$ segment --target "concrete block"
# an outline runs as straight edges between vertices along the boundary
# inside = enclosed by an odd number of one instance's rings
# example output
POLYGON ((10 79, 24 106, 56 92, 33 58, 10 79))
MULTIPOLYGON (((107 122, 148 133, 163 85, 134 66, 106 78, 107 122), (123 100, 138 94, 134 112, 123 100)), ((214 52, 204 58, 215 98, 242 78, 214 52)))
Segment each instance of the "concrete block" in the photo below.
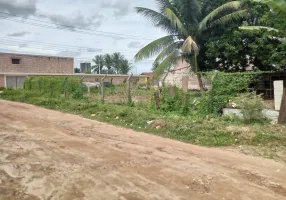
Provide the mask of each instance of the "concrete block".
POLYGON ((275 110, 280 110, 282 98, 283 92, 283 88, 284 88, 283 84, 283 80, 279 81, 274 81, 274 94, 275 110))
MULTIPOLYGON (((279 113, 279 111, 268 109, 264 109, 262 112, 263 116, 270 120, 274 121, 278 121, 279 113)), ((223 115, 235 115, 241 119, 243 118, 243 116, 240 109, 234 109, 228 108, 224 108, 223 111, 223 115)))

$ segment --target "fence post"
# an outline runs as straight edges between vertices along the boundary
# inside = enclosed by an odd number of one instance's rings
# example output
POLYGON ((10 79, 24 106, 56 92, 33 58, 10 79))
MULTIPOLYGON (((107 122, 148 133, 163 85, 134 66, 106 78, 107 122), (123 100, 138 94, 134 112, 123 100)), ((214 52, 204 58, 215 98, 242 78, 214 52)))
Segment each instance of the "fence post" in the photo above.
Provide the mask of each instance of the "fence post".
POLYGON ((160 100, 159 91, 155 91, 154 93, 154 97, 156 108, 159 109, 160 107, 160 100))
POLYGON ((67 98, 67 81, 68 77, 65 77, 64 82, 64 97, 67 98))
POLYGON ((101 87, 102 99, 102 103, 104 103, 104 80, 107 76, 106 74, 101 80, 101 87))
POLYGON ((169 87, 169 95, 172 97, 174 97, 176 92, 176 86, 173 85, 169 87))
POLYGON ((82 76, 81 80, 80 81, 80 89, 82 96, 83 94, 83 88, 82 83, 85 76, 82 76))
POLYGON ((286 88, 284 88, 283 92, 281 105, 279 113, 278 123, 281 124, 286 124, 286 88))
POLYGON ((128 91, 127 90, 128 93, 128 104, 130 104, 132 102, 131 93, 130 79, 132 78, 133 74, 131 73, 132 74, 128 77, 127 81, 127 85, 128 89, 127 87, 128 91))

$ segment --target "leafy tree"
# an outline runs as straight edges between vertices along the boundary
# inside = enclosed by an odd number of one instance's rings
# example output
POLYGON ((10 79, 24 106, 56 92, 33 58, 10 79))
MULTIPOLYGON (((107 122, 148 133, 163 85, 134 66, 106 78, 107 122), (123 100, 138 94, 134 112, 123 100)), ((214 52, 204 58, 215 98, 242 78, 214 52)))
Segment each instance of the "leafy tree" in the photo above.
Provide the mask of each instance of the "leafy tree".
POLYGON ((275 40, 271 40, 267 31, 260 30, 250 31, 241 31, 237 30, 233 31, 229 30, 231 31, 225 33, 220 37, 213 37, 207 42, 205 46, 206 52, 205 51, 206 59, 206 65, 208 69, 217 69, 223 71, 245 71, 247 67, 251 67, 252 69, 256 69, 265 71, 272 70, 280 70, 286 68, 286 44, 275 40))
MULTIPOLYGON (((286 9, 286 1, 284 0, 253 0, 254 2, 263 3, 261 4, 266 4, 270 9, 269 11, 276 16, 279 20, 283 20, 283 18, 285 23, 286 9)), ((265 29, 269 31, 281 31, 285 33, 286 33, 286 31, 281 29, 282 30, 277 29, 273 27, 267 26, 243 26, 239 28, 241 29, 248 30, 254 30, 265 29)))
MULTIPOLYGON (((205 38, 206 42, 203 48, 204 64, 203 66, 205 70, 218 69, 224 71, 245 71, 247 67, 252 67, 253 69, 266 70, 281 70, 286 68, 286 62, 285 58, 286 52, 286 48, 285 43, 281 43, 279 39, 284 37, 282 32, 268 31, 271 29, 255 28, 250 31, 246 31, 238 30, 237 27, 241 26, 241 22, 237 22, 222 30, 219 34, 213 35, 209 38, 205 38)), ((277 17, 276 13, 272 12, 266 5, 254 2, 248 2, 249 12, 248 16, 244 20, 243 24, 252 25, 249 27, 270 27, 273 29, 286 30, 286 18, 277 17)), ((209 6, 215 4, 214 2, 210 2, 209 6)))
MULTIPOLYGON (((154 26, 165 30, 169 35, 158 39, 152 42, 140 50, 135 56, 135 60, 139 61, 153 56, 159 54, 155 61, 160 63, 155 70, 155 74, 159 75, 176 63, 180 59, 185 59, 189 64, 193 66, 193 71, 197 73, 200 69, 198 63, 202 59, 199 54, 199 47, 203 45, 203 38, 211 32, 216 31, 218 27, 231 23, 233 20, 237 20, 247 15, 247 9, 242 9, 244 5, 242 1, 234 1, 228 2, 218 7, 210 12, 204 12, 203 7, 204 5, 201 0, 156 0, 159 12, 148 8, 136 7, 136 12, 151 20, 154 26)), ((203 86, 200 74, 198 74, 198 79, 201 90, 203 86)))

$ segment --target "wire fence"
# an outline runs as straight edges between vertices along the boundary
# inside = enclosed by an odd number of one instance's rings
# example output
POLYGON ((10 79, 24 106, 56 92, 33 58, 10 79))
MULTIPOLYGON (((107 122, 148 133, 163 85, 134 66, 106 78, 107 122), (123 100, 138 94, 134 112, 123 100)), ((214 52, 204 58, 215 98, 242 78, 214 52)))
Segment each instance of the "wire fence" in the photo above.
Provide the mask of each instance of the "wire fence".
POLYGON ((125 81, 119 84, 114 85, 110 82, 105 82, 104 79, 98 80, 101 82, 84 82, 83 78, 61 77, 51 77, 30 77, 25 79, 24 84, 24 89, 26 90, 35 92, 42 96, 70 99, 77 99, 86 98, 92 101, 101 101, 102 103, 117 104, 125 104, 135 102, 147 102, 152 94, 150 89, 144 84, 140 84, 135 81, 130 81, 131 76, 125 81))

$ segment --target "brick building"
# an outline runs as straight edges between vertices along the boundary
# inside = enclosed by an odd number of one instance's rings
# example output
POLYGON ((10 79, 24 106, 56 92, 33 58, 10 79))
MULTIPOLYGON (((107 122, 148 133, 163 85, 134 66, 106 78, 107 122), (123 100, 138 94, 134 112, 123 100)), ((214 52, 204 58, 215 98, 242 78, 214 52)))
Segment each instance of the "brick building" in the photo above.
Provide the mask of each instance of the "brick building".
POLYGON ((0 73, 61 73, 70 74, 74 72, 74 58, 62 57, 42 56, 32 55, 16 54, 0 53, 0 73))
MULTIPOLYGON (((198 90, 200 89, 197 76, 193 73, 191 73, 191 69, 192 70, 190 66, 186 61, 180 61, 182 60, 178 61, 174 67, 174 69, 169 72, 162 75, 161 80, 165 78, 164 82, 168 85, 174 85, 180 88, 182 88, 184 84, 182 83, 185 82, 186 89, 193 90, 198 90)), ((210 86, 210 84, 208 80, 203 78, 203 83, 204 87, 209 88, 210 86)))
MULTIPOLYGON (((16 54, 0 53, 0 87, 13 88, 22 88, 25 77, 46 76, 55 76, 76 77, 74 76, 82 77, 84 82, 100 82, 105 75, 103 74, 74 74, 74 59, 65 57, 42 56, 32 55, 16 54)), ((114 85, 120 84, 126 81, 129 75, 110 74, 105 78, 104 82, 108 82, 114 85)), ((146 76, 137 76, 133 75, 131 79, 132 86, 139 82, 140 83, 144 83, 146 76)))
POLYGON ((20 54, 8 53, 0 53, 0 87, 2 86, 16 88, 22 88, 24 78, 29 75, 36 74, 74 74, 74 58, 64 57, 47 56, 33 55, 20 54))

